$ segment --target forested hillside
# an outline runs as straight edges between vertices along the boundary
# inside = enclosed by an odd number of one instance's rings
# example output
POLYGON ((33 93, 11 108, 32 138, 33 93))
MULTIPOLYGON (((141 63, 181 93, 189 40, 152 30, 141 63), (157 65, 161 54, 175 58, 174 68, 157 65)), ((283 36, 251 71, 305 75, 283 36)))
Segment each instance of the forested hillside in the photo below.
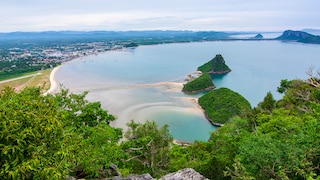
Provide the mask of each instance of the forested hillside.
POLYGON ((204 73, 207 72, 211 74, 224 74, 230 72, 231 70, 226 64, 224 59, 221 54, 217 54, 215 57, 206 63, 198 67, 198 70, 204 73))
POLYGON ((249 102, 242 96, 238 93, 231 90, 227 88, 218 88, 220 89, 213 90, 199 98, 198 103, 199 101, 199 105, 205 110, 206 117, 209 118, 212 123, 222 125, 227 122, 233 117, 239 115, 246 114, 250 113, 251 109, 251 106, 249 102))
POLYGON ((214 89, 215 87, 210 75, 208 74, 210 73, 203 73, 200 77, 196 78, 195 79, 190 81, 185 84, 184 85, 182 91, 185 92, 190 93, 206 91, 214 89))
POLYGON ((313 77, 307 80, 282 80, 279 87, 278 91, 284 94, 282 100, 274 100, 272 94, 268 93, 263 101, 249 113, 244 113, 233 117, 222 127, 213 132, 208 142, 197 142, 186 147, 173 144, 167 126, 159 127, 153 122, 147 122, 143 124, 132 122, 128 124, 130 130, 124 134, 127 141, 119 142, 123 134, 121 130, 110 127, 108 122, 113 121, 116 117, 103 110, 99 102, 89 102, 85 100, 86 93, 77 95, 68 93, 67 89, 55 95, 41 95, 39 88, 29 88, 17 93, 13 89, 7 88, 0 93, 0 179, 64 179, 68 176, 79 178, 101 178, 122 175, 150 173, 153 177, 159 177, 167 173, 188 167, 193 168, 206 177, 212 179, 320 179, 320 79, 313 77))

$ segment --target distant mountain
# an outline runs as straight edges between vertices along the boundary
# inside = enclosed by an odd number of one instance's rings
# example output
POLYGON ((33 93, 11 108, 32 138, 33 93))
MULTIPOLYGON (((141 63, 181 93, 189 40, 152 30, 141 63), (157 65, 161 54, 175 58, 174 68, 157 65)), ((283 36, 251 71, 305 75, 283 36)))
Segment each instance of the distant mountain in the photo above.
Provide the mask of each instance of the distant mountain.
POLYGON ((258 34, 251 39, 263 39, 263 35, 259 33, 260 34, 258 34))
POLYGON ((285 30, 282 35, 275 39, 280 40, 295 41, 305 43, 320 44, 320 36, 313 35, 303 31, 299 31, 285 30))
POLYGON ((133 42, 138 45, 159 44, 165 43, 188 42, 194 42, 205 41, 220 40, 229 39, 229 34, 224 32, 208 31, 200 31, 168 30, 164 31, 162 30, 152 30, 148 31, 57 31, 35 32, 22 32, 0 33, 0 47, 4 45, 9 46, 16 47, 19 45, 26 45, 30 44, 37 45, 63 45, 73 43, 102 42, 133 42))

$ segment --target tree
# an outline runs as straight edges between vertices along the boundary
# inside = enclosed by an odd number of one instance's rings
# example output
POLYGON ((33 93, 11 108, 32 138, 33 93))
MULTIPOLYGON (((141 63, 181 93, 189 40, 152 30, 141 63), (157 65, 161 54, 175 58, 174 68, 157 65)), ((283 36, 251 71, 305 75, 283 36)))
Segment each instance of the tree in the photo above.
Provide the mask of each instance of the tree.
POLYGON ((122 147, 128 156, 127 162, 133 172, 131 173, 149 173, 153 176, 157 177, 162 174, 166 172, 166 170, 169 165, 169 156, 170 146, 173 139, 171 135, 169 134, 168 125, 159 128, 155 122, 148 121, 143 124, 132 121, 127 124, 129 128, 125 135, 126 141, 122 143, 122 147))
POLYGON ((85 173, 81 176, 99 177, 103 175, 98 172, 104 172, 110 164, 119 162, 122 153, 117 144, 122 135, 121 130, 110 127, 108 123, 116 118, 101 108, 99 103, 92 103, 85 100, 85 94, 77 95, 68 93, 68 91, 64 90, 56 95, 52 95, 42 96, 40 88, 27 88, 18 93, 10 88, 5 88, 0 94, 0 179, 62 179, 69 175, 76 175, 79 170, 85 173))
POLYGON ((269 91, 266 96, 265 96, 263 101, 258 104, 258 107, 263 111, 271 112, 275 107, 276 100, 273 97, 272 93, 269 91))

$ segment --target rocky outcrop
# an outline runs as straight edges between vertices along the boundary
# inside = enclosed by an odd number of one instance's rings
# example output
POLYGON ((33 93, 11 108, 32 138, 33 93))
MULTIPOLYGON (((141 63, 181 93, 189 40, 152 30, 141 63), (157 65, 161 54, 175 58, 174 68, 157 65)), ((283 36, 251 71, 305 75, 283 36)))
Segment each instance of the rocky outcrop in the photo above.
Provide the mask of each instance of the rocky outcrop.
POLYGON ((162 180, 209 180, 203 176, 199 173, 194 170, 195 169, 190 168, 186 168, 178 171, 177 172, 168 174, 161 178, 159 179, 162 180))
POLYGON ((109 178, 106 180, 154 180, 154 178, 149 174, 144 174, 142 175, 134 175, 127 177, 119 177, 109 178))
MULTIPOLYGON (((186 168, 173 173, 168 174, 159 179, 160 180, 209 180, 203 176, 192 168, 186 168)), ((142 175, 132 175, 128 177, 123 177, 119 176, 111 178, 101 179, 104 180, 157 180, 154 178, 149 174, 144 174, 142 175)), ((68 177, 67 180, 77 180, 76 178, 72 177, 68 177)), ((82 180, 84 180, 83 178, 82 180)))

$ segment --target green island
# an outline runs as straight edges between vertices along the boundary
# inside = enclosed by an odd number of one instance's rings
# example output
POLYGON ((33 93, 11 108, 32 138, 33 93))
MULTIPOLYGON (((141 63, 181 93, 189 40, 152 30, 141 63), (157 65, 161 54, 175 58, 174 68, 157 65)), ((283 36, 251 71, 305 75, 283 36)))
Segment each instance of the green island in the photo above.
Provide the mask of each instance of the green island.
POLYGON ((231 70, 225 63, 225 61, 221 54, 217 54, 215 57, 208 62, 199 67, 198 66, 198 70, 204 73, 205 72, 207 72, 211 74, 225 74, 230 72, 231 70))
POLYGON ((182 91, 186 93, 194 93, 206 91, 209 91, 215 88, 214 84, 209 73, 203 73, 202 75, 197 78, 194 79, 190 81, 185 84, 184 85, 182 91))
POLYGON ((203 74, 200 76, 184 84, 182 91, 186 93, 195 93, 213 90, 216 87, 213 83, 212 78, 210 74, 225 74, 231 71, 231 70, 225 63, 225 61, 221 54, 217 54, 215 57, 208 62, 197 68, 199 72, 200 70, 203 74))
POLYGON ((213 124, 218 126, 222 126, 225 123, 229 121, 232 117, 243 114, 248 114, 251 110, 251 106, 249 102, 242 96, 238 93, 231 90, 227 88, 218 88, 220 89, 213 90, 199 98, 198 102, 201 107, 205 110, 205 114, 208 120, 213 124))

